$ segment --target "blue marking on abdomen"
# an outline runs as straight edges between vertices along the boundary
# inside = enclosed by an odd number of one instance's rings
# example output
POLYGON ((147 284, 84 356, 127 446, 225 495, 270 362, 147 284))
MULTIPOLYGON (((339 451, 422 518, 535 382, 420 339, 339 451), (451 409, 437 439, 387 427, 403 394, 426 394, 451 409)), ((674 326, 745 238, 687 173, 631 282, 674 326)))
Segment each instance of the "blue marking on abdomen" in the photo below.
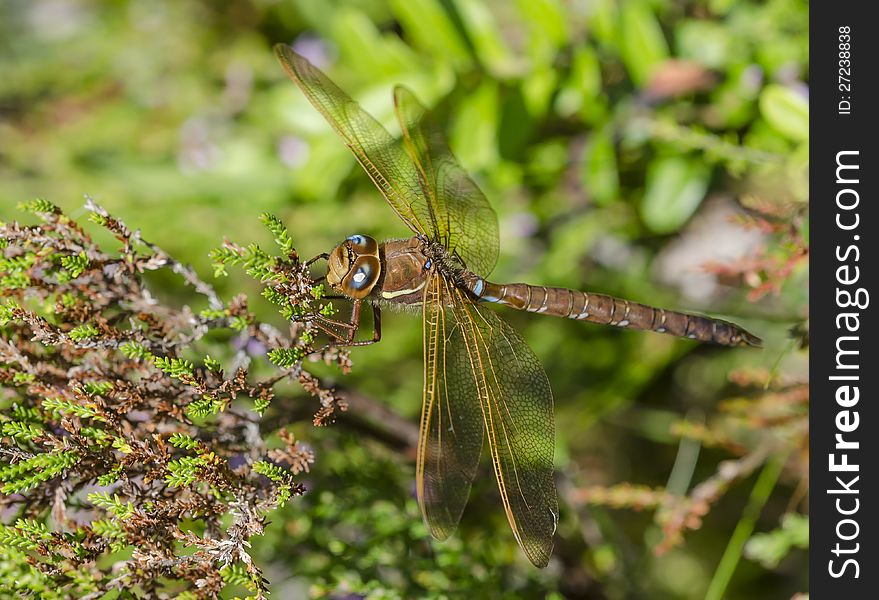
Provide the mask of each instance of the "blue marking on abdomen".
POLYGON ((500 302, 500 299, 496 297, 488 295, 483 295, 485 288, 485 281, 482 279, 477 279, 472 288, 472 293, 479 298, 480 301, 489 302, 493 302, 495 303, 500 302))

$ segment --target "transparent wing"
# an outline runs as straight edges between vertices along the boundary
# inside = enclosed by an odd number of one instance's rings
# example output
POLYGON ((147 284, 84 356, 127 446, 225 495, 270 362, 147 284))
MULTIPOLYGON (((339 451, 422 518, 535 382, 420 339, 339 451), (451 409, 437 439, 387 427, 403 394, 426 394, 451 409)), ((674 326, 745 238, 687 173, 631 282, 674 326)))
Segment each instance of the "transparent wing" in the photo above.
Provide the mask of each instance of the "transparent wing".
POLYGON ((554 429, 552 395, 548 380, 538 359, 519 335, 488 308, 469 302, 462 291, 443 279, 460 336, 451 339, 463 342, 473 383, 466 391, 472 394, 474 386, 481 408, 482 416, 499 490, 508 520, 518 542, 530 560, 538 567, 546 566, 551 553, 558 516, 558 508, 553 475, 554 429))
POLYGON ((497 217, 481 190, 458 163, 451 151, 442 132, 411 91, 399 86, 394 89, 395 109, 403 136, 404 147, 418 171, 435 219, 431 236, 460 258, 468 269, 484 277, 489 275, 497 260, 499 245, 499 238, 497 217))
POLYGON ((447 306, 443 278, 433 275, 426 286, 423 315, 424 335, 424 392, 416 470, 417 496, 424 520, 433 536, 442 540, 447 538, 456 528, 470 493, 471 484, 476 472, 483 442, 483 420, 477 397, 477 392, 461 330, 454 318, 454 312, 447 306))
POLYGON ((437 233, 433 225, 436 221, 423 189, 418 171, 399 141, 393 138, 382 125, 366 112, 322 72, 283 43, 274 47, 275 53, 288 75, 341 137, 400 218, 414 231, 432 237, 437 233))

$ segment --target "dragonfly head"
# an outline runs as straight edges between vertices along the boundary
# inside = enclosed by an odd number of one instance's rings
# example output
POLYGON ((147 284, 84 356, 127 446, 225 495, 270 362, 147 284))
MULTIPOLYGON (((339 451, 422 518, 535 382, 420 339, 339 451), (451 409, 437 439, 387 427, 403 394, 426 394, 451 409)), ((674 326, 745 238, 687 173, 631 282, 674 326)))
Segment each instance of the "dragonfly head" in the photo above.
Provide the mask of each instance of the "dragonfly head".
POLYGON ((362 299, 369 295, 378 281, 381 271, 378 242, 374 238, 358 234, 350 236, 335 248, 328 258, 328 269, 326 280, 333 287, 349 297, 355 299, 362 299))

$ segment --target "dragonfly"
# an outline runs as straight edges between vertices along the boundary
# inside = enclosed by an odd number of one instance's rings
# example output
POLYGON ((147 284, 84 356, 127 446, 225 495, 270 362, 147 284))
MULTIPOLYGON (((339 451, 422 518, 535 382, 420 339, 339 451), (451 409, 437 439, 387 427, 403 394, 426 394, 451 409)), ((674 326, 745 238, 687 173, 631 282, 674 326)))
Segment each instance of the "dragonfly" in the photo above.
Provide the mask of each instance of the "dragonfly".
POLYGON ((516 541, 532 563, 540 568, 548 564, 558 520, 558 505, 553 473, 555 437, 551 386, 539 360, 523 338, 487 305, 495 304, 539 314, 667 334, 730 346, 760 346, 760 339, 731 322, 658 308, 602 294, 522 283, 500 284, 487 280, 499 255, 498 219, 484 194, 454 157, 440 127, 411 91, 399 85, 393 91, 394 110, 403 137, 396 138, 316 67, 285 44, 277 44, 274 51, 287 74, 334 129, 395 212, 415 235, 380 242, 365 234, 351 235, 330 252, 315 258, 327 259, 326 283, 352 302, 350 321, 326 329, 340 344, 352 346, 373 344, 381 340, 381 308, 401 305, 421 308, 423 331, 424 381, 416 466, 416 492, 421 513, 431 536, 443 541, 455 531, 467 503, 483 446, 486 440, 503 507, 516 541), (364 301, 373 311, 373 337, 354 341, 364 301))

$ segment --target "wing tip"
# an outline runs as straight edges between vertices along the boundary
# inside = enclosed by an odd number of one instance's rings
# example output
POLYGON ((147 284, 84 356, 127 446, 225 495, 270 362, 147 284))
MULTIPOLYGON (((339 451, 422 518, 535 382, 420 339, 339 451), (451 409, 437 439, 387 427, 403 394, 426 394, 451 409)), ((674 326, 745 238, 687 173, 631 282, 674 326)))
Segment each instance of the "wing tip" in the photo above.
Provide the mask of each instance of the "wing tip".
POLYGON ((289 54, 295 54, 292 48, 288 44, 279 42, 273 45, 273 51, 276 57, 280 60, 285 61, 289 60, 289 54))
POLYGON ((310 64, 305 58, 295 52, 290 45, 283 43, 276 43, 273 47, 274 54, 284 70, 293 81, 298 84, 301 81, 299 71, 301 63, 310 64))
POLYGON ((536 567, 542 569, 547 567, 551 553, 552 549, 551 547, 547 553, 541 553, 538 555, 533 555, 530 553, 526 553, 531 563, 536 567))
POLYGON ((414 92, 408 87, 402 84, 394 84, 392 92, 393 102, 398 114, 404 103, 407 103, 417 108, 422 115, 427 112, 427 109, 414 92))

